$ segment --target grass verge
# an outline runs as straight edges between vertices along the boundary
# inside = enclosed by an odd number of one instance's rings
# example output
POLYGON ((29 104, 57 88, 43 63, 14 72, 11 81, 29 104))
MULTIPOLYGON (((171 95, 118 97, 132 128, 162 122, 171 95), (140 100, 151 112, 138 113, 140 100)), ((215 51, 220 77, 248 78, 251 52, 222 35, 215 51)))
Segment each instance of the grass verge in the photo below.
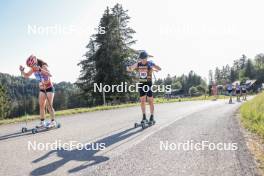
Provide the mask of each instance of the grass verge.
MULTIPOLYGON (((130 107, 139 105, 139 103, 129 103, 127 104, 116 105, 106 106, 100 106, 88 108, 77 108, 64 110, 56 111, 56 117, 63 116, 67 116, 75 114, 90 112, 98 111, 115 109, 122 108, 130 107)), ((213 100, 215 98, 211 96, 204 97, 206 96, 199 96, 197 97, 190 97, 170 99, 160 98, 155 98, 155 102, 156 104, 167 103, 179 102, 188 101, 209 100, 213 100)), ((29 116, 24 116, 10 119, 6 119, 0 120, 0 125, 14 123, 20 122, 29 121, 35 120, 39 118, 39 115, 27 115, 29 116)), ((223 99, 228 98, 225 96, 219 96, 218 99, 223 99)), ((46 116, 49 117, 49 115, 46 116)))
POLYGON ((240 109, 242 120, 243 125, 252 132, 257 134, 263 138, 264 140, 264 93, 262 93, 260 94, 251 100, 243 104, 240 109))
POLYGON ((240 109, 241 115, 241 121, 243 125, 249 132, 247 143, 247 145, 254 157, 256 161, 258 167, 263 175, 264 175, 264 92, 257 96, 253 99, 243 104, 240 109))

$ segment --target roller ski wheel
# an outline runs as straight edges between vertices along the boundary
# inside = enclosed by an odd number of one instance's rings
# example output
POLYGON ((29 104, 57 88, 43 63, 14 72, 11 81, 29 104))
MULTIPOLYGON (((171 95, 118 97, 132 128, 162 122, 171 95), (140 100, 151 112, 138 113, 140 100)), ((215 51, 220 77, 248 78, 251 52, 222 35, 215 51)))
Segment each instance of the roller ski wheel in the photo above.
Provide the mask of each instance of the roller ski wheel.
POLYGON ((149 120, 145 119, 140 122, 142 123, 148 123, 148 121, 149 120))
POLYGON ((142 125, 143 123, 145 128, 146 124, 145 126, 146 123, 142 121, 139 123, 134 123, 134 128, 142 127, 142 125))
POLYGON ((38 133, 38 129, 37 128, 33 128, 32 130, 32 134, 34 134, 38 133))
POLYGON ((23 132, 21 133, 25 133, 29 130, 25 127, 23 127, 21 131, 23 132))
POLYGON ((154 121, 150 121, 149 124, 149 126, 151 126, 155 125, 156 122, 154 121))
POLYGON ((144 129, 146 128, 146 123, 147 125, 148 121, 145 117, 145 119, 142 119, 141 124, 140 122, 142 129, 144 129))
POLYGON ((134 128, 137 128, 139 126, 138 123, 135 123, 134 126, 134 128))
POLYGON ((146 124, 145 123, 141 123, 142 130, 143 129, 147 128, 146 127, 146 124))
POLYGON ((57 123, 57 128, 61 128, 61 124, 59 123, 57 123))
POLYGON ((149 124, 150 126, 155 125, 156 121, 155 123, 155 120, 151 120, 153 121, 149 121, 149 124))

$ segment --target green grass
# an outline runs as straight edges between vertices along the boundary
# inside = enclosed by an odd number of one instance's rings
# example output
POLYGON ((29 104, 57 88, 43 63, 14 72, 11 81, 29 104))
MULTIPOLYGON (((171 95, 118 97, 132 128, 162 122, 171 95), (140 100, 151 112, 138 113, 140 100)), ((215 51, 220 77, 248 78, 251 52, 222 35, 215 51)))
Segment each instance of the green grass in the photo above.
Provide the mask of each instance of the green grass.
MULTIPOLYGON (((137 106, 140 104, 138 103, 130 103, 126 104, 117 105, 107 106, 100 106, 88 108, 79 108, 56 111, 56 117, 63 116, 67 116, 75 114, 83 113, 88 112, 100 111, 114 109, 123 108, 128 107, 137 106)), ((209 98, 208 95, 205 99, 205 96, 199 96, 197 97, 188 97, 175 99, 155 98, 155 102, 156 104, 167 103, 179 102, 186 101, 208 100, 212 100, 215 98, 211 96, 209 98)), ((13 123, 22 122, 27 121, 25 120, 31 121, 39 118, 39 115, 27 115, 29 116, 25 116, 9 119, 0 120, 0 125, 13 123)), ((218 99, 228 98, 229 97, 223 96, 219 96, 218 99)), ((46 116, 49 117, 49 115, 46 116)))
POLYGON ((251 138, 249 142, 247 143, 250 150, 258 164, 257 165, 258 167, 261 171, 264 176, 264 152, 262 146, 263 146, 264 138, 264 92, 263 92, 251 100, 243 104, 240 109, 241 115, 241 121, 244 127, 254 134, 258 134, 256 135, 260 137, 254 138, 256 137, 249 137, 251 138))
MULTIPOLYGON (((88 112, 100 111, 113 109, 129 107, 135 106, 138 104, 136 103, 128 103, 130 104, 125 104, 109 106, 100 106, 89 108, 79 108, 71 109, 56 111, 56 116, 68 116, 70 115, 83 113, 88 112)), ((30 121, 34 120, 39 118, 39 115, 27 115, 29 116, 25 116, 9 119, 0 120, 0 125, 14 123, 19 122, 23 122, 27 120, 30 121)), ((49 117, 49 114, 46 116, 49 117)))
POLYGON ((252 132, 258 134, 263 140, 264 138, 264 93, 261 93, 253 99, 243 104, 240 109, 242 122, 243 125, 252 132))

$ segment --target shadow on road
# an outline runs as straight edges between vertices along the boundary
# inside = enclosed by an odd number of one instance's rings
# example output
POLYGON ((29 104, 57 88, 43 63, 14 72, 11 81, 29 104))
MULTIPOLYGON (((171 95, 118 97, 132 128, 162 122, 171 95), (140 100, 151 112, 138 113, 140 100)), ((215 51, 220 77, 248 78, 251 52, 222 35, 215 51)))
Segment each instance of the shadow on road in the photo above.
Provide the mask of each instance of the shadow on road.
MULTIPOLYGON (((1 136, 0 137, 0 141, 3 140, 5 140, 15 138, 26 136, 30 135, 34 135, 36 134, 32 134, 32 129, 28 129, 28 131, 23 133, 21 132, 17 132, 9 134, 8 134, 1 136)), ((49 131, 57 129, 58 128, 52 128, 54 129, 43 130, 39 130, 38 133, 48 132, 49 131)))
MULTIPOLYGON (((101 163, 106 161, 110 159, 109 157, 101 156, 96 156, 96 154, 101 150, 89 150, 83 149, 65 150, 61 148, 56 149, 58 150, 53 150, 47 153, 41 157, 31 162, 36 163, 37 163, 48 158, 51 155, 58 154, 56 155, 62 159, 58 160, 36 169, 31 172, 31 175, 44 175, 53 172, 64 165, 65 164, 71 161, 81 161, 85 162, 81 165, 75 168, 70 169, 68 172, 70 173, 74 173, 84 169, 93 165, 101 163)), ((106 148, 114 144, 126 139, 135 134, 141 131, 142 130, 136 130, 135 132, 134 128, 130 128, 130 129, 125 130, 99 140, 95 142, 92 143, 95 144, 105 144, 105 148, 106 148)), ((87 147, 85 148, 91 148, 90 144, 85 146, 87 147)))
POLYGON ((2 140, 6 140, 12 138, 22 137, 23 136, 32 135, 32 133, 30 129, 29 131, 25 133, 19 132, 17 132, 5 135, 1 136, 0 137, 0 142, 2 140))

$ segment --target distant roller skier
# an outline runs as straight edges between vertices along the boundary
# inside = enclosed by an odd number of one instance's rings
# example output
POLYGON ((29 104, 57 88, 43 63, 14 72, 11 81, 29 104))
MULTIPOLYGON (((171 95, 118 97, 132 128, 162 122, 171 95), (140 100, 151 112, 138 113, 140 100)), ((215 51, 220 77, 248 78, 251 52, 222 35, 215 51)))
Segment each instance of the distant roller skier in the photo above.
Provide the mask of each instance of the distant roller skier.
POLYGON ((230 84, 227 84, 226 88, 229 96, 229 104, 233 103, 232 102, 232 100, 233 94, 232 96, 233 92, 233 87, 232 83, 228 83, 230 84))
POLYGON ((214 100, 217 100, 218 96, 218 90, 217 86, 215 82, 213 82, 211 90, 214 97, 213 101, 214 100))
POLYGON ((236 91, 237 102, 238 102, 242 101, 240 100, 241 94, 241 86, 238 84, 240 83, 236 83, 235 89, 236 91))
POLYGON ((245 101, 247 100, 247 89, 246 84, 243 84, 241 87, 242 95, 243 99, 242 97, 243 101, 245 101))

